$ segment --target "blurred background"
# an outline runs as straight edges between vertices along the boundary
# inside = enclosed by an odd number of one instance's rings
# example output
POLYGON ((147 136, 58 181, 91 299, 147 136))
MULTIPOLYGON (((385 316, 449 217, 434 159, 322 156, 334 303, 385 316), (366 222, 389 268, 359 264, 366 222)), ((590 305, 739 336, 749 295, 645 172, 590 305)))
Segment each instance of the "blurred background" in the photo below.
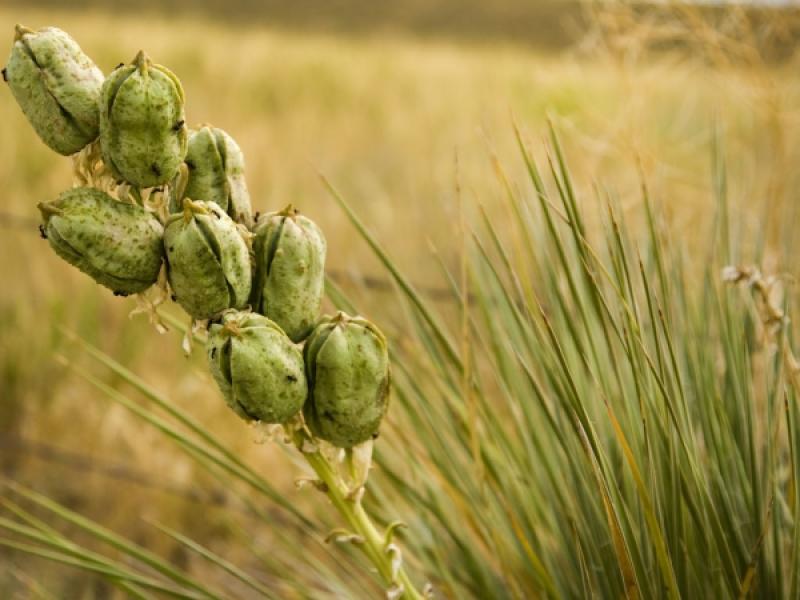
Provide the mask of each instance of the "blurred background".
MULTIPOLYGON (((105 2, 22 1, 0 3, 0 35, 10 50, 15 22, 34 28, 52 25, 67 30, 106 73, 143 49, 179 76, 186 91, 188 124, 211 123, 230 132, 244 151, 254 209, 276 210, 291 202, 319 223, 328 238, 330 274, 393 339, 402 340, 402 319, 376 263, 320 183, 319 172, 331 179, 406 273, 434 300, 441 283, 432 248, 447 265, 458 265, 458 181, 470 211, 482 206, 501 228, 506 219, 496 165, 515 183, 525 170, 514 141, 514 122, 542 159, 548 118, 561 133, 577 185, 612 187, 624 210, 636 210, 641 175, 649 182, 669 221, 690 240, 710 218, 710 163, 714 136, 724 137, 730 172, 730 194, 736 211, 765 218, 776 240, 792 234, 798 220, 769 217, 797 197, 800 157, 800 7, 790 2, 740 4, 639 4, 455 0, 393 2, 298 0, 291 2, 240 0, 105 2)), ((37 202, 52 199, 72 182, 70 161, 55 155, 34 135, 7 89, 0 88, 0 424, 0 471, 186 566, 190 559, 181 548, 144 521, 157 520, 184 531, 233 560, 250 561, 230 539, 227 515, 239 506, 236 491, 222 488, 165 438, 105 399, 60 363, 61 355, 80 362, 67 332, 73 332, 101 348, 181 406, 281 488, 291 492, 296 471, 276 447, 252 444, 258 436, 226 409, 204 367, 202 351, 185 358, 178 331, 160 335, 141 316, 128 318, 135 301, 116 297, 58 259, 38 234, 37 202)), ((36 598, 40 586, 61 598, 105 598, 113 592, 100 579, 12 551, 0 550, 0 598, 36 598)), ((128 384, 97 370, 105 382, 131 394, 128 384)), ((774 259, 773 271, 798 272, 795 265, 774 259)))

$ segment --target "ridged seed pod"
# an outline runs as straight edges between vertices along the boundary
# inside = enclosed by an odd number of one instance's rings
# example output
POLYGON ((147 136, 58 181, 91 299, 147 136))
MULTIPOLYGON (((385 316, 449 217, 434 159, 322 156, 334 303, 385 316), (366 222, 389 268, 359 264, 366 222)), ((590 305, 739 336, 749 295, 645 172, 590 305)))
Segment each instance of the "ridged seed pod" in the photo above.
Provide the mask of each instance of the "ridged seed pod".
POLYGON ((254 243, 255 273, 251 298, 251 305, 255 311, 265 315, 280 325, 294 342, 301 342, 312 330, 319 315, 324 289, 324 268, 326 253, 326 241, 319 227, 311 220, 301 215, 290 205, 282 211, 263 215, 256 225, 254 243))
POLYGON ((339 447, 349 448, 376 436, 388 403, 390 384, 390 374, 387 344, 384 336, 374 324, 360 317, 350 317, 340 312, 336 316, 324 318, 305 342, 304 357, 309 390, 309 396, 304 408, 305 421, 313 434, 339 447))
POLYGON ((210 327, 207 345, 207 353, 212 374, 223 394, 228 405, 242 418, 270 423, 284 423, 301 410, 307 395, 307 386, 301 351, 294 345, 277 325, 265 317, 249 312, 229 311, 222 315, 221 323, 215 323, 210 327))
POLYGON ((138 205, 122 202, 95 188, 79 187, 63 192, 56 201, 39 205, 44 221, 42 232, 58 255, 119 295, 124 295, 142 292, 156 282, 162 263, 163 252, 162 243, 163 228, 157 219, 138 205))
POLYGON ((122 65, 113 71, 103 85, 100 102, 100 141, 103 160, 117 178, 139 187, 157 186, 173 179, 187 152, 187 132, 184 113, 184 93, 180 82, 174 74, 163 66, 154 64, 141 50, 130 65, 122 65))
POLYGON ((69 155, 77 152, 97 138, 99 117, 98 102, 104 77, 102 72, 67 33, 52 26, 34 31, 17 24, 13 48, 3 75, 23 112, 41 139, 52 149, 62 155, 69 155))
MULTIPOLYGON (((244 175, 245 166, 243 154, 235 141, 223 130, 208 126, 203 126, 190 133, 185 162, 188 168, 188 179, 182 196, 195 200, 212 201, 216 203, 235 221, 252 228, 252 212, 249 194, 244 175)), ((175 212, 181 210, 182 198, 177 197, 178 185, 171 186, 170 211, 175 212)))
POLYGON ((229 308, 241 308, 247 303, 251 285, 251 271, 248 247, 237 226, 225 212, 213 202, 195 202, 185 199, 183 212, 171 215, 165 226, 164 240, 167 262, 167 276, 177 302, 195 319, 210 318, 229 308))

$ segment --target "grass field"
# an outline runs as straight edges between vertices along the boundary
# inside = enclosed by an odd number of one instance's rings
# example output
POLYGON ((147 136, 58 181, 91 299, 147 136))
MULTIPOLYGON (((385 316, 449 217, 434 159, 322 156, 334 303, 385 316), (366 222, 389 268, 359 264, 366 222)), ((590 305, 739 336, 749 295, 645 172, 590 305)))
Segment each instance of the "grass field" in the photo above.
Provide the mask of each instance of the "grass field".
MULTIPOLYGON (((548 118, 559 133, 591 238, 600 230, 606 206, 594 199, 608 192, 635 235, 645 232, 640 182, 644 179, 671 235, 678 240, 686 261, 686 284, 700 287, 707 274, 706 235, 714 219, 713 144, 723 142, 727 168, 727 191, 740 257, 761 256, 763 272, 799 276, 795 262, 800 153, 800 81, 797 59, 768 65, 740 49, 747 40, 698 35, 695 55, 678 50, 651 56, 641 52, 645 32, 594 38, 567 54, 541 54, 511 44, 471 45, 410 36, 349 37, 170 18, 156 13, 140 16, 0 8, 0 29, 10 47, 14 22, 36 27, 53 24, 70 32, 106 73, 142 48, 181 77, 186 93, 189 124, 209 122, 233 134, 245 153, 252 198, 257 210, 277 210, 290 202, 315 219, 327 234, 331 274, 365 314, 381 324, 398 348, 411 349, 421 342, 408 325, 414 321, 382 267, 320 181, 319 172, 330 178, 398 266, 444 314, 443 321, 458 330, 457 307, 437 260, 458 274, 462 250, 461 211, 456 188, 460 186, 465 218, 477 230, 483 213, 502 235, 516 230, 500 172, 523 197, 532 191, 514 134, 516 122, 536 159, 546 166, 548 118)), ((142 317, 127 318, 134 301, 116 298, 58 259, 36 233, 37 202, 53 198, 70 183, 70 163, 52 154, 33 134, 8 91, 0 89, 0 186, 4 196, 0 212, 0 317, 0 464, 4 474, 164 555, 209 585, 226 585, 221 577, 206 574, 197 557, 139 517, 184 531, 241 567, 258 571, 259 552, 268 555, 296 533, 289 526, 265 532, 253 549, 239 543, 257 525, 244 513, 253 496, 204 472, 171 441, 106 398, 62 363, 65 357, 125 394, 138 394, 129 381, 88 359, 68 337, 73 331, 139 375, 218 436, 228 448, 310 513, 326 513, 322 499, 292 489, 299 467, 275 446, 254 444, 260 433, 245 427, 224 406, 204 368, 202 351, 187 359, 181 353, 179 331, 159 336, 142 317)), ((104 598, 115 592, 98 578, 11 551, 0 553, 0 597, 104 598)), ((506 572, 501 597, 525 597, 526 589, 548 589, 537 577, 516 579, 506 572)), ((269 579, 279 597, 308 597, 308 589, 269 579)), ((408 416, 389 415, 391 439, 408 416)), ((475 371, 491 371, 493 364, 477 352, 475 371)), ((377 588, 363 573, 363 596, 371 598, 377 588)), ((436 388, 425 364, 419 364, 419 379, 436 388)), ((516 246, 512 262, 522 269, 527 256, 516 246)), ((543 533, 542 549, 556 544, 555 533, 543 533)), ((319 596, 336 597, 335 589, 317 588, 319 596)), ((79 541, 88 539, 77 528, 66 527, 79 541)), ((403 519, 418 518, 410 502, 403 519)), ((458 584, 439 583, 457 597, 458 584)), ((488 565, 493 577, 503 567, 488 565)))

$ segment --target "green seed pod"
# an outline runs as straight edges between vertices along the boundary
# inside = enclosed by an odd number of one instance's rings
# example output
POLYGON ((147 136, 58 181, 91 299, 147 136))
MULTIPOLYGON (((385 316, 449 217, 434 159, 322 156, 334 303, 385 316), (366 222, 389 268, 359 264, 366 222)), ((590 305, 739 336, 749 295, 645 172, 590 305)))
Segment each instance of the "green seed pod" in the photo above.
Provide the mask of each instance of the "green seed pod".
POLYGON ((162 245, 163 227, 156 218, 138 205, 122 202, 95 188, 79 187, 63 192, 55 202, 39 204, 44 221, 41 231, 58 255, 119 295, 125 295, 142 292, 157 281, 162 262, 163 250, 162 245))
POLYGON ((339 447, 349 448, 376 436, 388 403, 390 380, 389 360, 386 339, 377 327, 361 317, 350 317, 340 312, 336 316, 323 319, 306 341, 304 349, 305 366, 309 389, 309 396, 304 408, 305 421, 313 434, 339 447))
POLYGON ((310 333, 319 315, 324 287, 324 267, 326 251, 326 241, 321 231, 314 222, 301 215, 290 206, 280 212, 263 215, 259 220, 255 230, 254 249, 256 263, 251 302, 253 309, 275 321, 293 341, 300 342, 310 333))
MULTIPOLYGON (((233 220, 250 228, 252 224, 252 213, 249 193, 244 176, 245 167, 243 154, 234 140, 223 130, 203 125, 200 129, 192 131, 189 136, 188 149, 185 161, 188 167, 188 179, 182 196, 195 200, 212 201, 218 204, 233 220)), ((170 212, 181 211, 182 199, 177 197, 179 185, 171 185, 170 212)))
POLYGON ((14 42, 7 66, 3 70, 3 75, 23 112, 41 139, 52 149, 62 155, 69 155, 77 152, 97 138, 99 117, 98 102, 104 77, 100 70, 69 35, 60 29, 49 27, 36 31, 17 25, 14 42))
POLYGON ((184 203, 183 213, 172 214, 165 225, 164 240, 167 262, 167 276, 177 302, 195 319, 210 318, 229 308, 241 308, 247 303, 251 285, 251 271, 248 247, 237 226, 224 211, 213 202, 194 202, 187 199, 184 203))
POLYGON ((160 65, 154 65, 141 50, 130 65, 122 65, 113 71, 102 86, 100 104, 100 141, 103 160, 117 178, 139 187, 157 186, 173 179, 187 152, 187 132, 184 113, 184 94, 180 81, 172 72, 160 65))
POLYGON ((207 349, 211 372, 222 392, 228 405, 242 418, 270 423, 284 423, 301 410, 307 396, 307 385, 302 354, 277 325, 265 317, 250 312, 228 311, 223 315, 220 323, 210 326, 207 349))

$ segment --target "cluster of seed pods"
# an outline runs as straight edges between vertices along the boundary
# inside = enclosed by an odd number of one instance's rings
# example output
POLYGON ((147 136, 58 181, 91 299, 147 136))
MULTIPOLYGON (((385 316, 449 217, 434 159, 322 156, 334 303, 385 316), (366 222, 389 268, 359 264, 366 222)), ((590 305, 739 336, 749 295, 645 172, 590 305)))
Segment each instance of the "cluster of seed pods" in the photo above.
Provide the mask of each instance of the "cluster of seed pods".
POLYGON ((88 183, 65 191, 54 201, 40 203, 42 232, 57 255, 118 295, 140 294, 155 284, 163 267, 174 300, 195 320, 209 320, 207 350, 210 370, 228 405, 243 419, 281 425, 301 414, 312 434, 341 448, 349 448, 375 437, 388 404, 389 364, 386 338, 372 322, 343 314, 320 317, 324 288, 325 238, 317 225, 290 206, 254 219, 244 175, 244 154, 229 134, 206 124, 190 130, 185 121, 185 95, 179 79, 168 69, 153 62, 141 51, 130 64, 121 64, 106 77, 68 34, 52 26, 35 31, 17 25, 12 49, 3 77, 22 110, 41 140, 58 153, 69 157, 96 143, 101 167, 120 188, 136 192, 113 195, 88 183), (142 202, 142 191, 157 188, 166 194, 167 215, 161 217, 142 202))

